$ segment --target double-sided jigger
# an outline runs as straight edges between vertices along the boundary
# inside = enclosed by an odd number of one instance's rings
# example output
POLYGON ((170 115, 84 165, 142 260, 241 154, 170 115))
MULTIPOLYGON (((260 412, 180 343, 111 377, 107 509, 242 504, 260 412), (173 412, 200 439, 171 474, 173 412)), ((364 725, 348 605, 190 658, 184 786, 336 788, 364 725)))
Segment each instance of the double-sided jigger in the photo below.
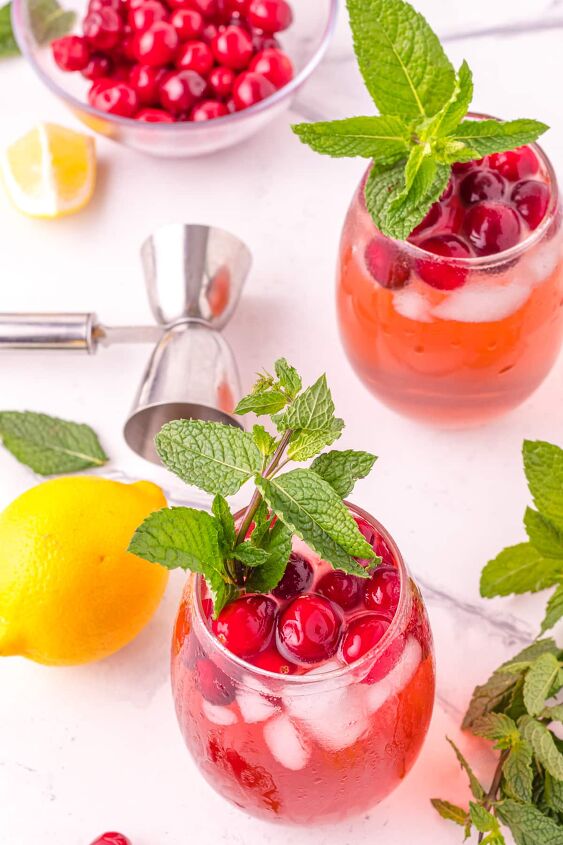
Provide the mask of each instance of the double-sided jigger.
POLYGON ((99 347, 120 343, 156 343, 124 429, 125 442, 139 455, 154 462, 159 463, 153 440, 164 423, 179 418, 209 420, 242 426, 232 413, 240 396, 240 383, 236 364, 232 351, 220 333, 234 312, 251 265, 251 253, 244 243, 227 231, 208 226, 172 224, 158 230, 142 244, 141 254, 150 307, 157 324, 132 327, 109 327, 99 323, 94 313, 60 314, 0 314, 0 350, 71 350, 93 354, 99 347))

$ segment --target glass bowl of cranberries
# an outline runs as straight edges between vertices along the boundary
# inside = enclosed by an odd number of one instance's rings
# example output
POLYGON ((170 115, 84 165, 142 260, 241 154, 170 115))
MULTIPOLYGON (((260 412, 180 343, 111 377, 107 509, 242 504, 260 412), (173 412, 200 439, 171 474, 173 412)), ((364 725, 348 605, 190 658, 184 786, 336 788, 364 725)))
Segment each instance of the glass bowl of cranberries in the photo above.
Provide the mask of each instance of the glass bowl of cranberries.
POLYGON ((321 60, 332 34, 339 0, 207 0, 65 0, 65 9, 75 13, 74 30, 45 44, 32 0, 13 0, 13 26, 19 46, 43 82, 90 128, 123 144, 148 153, 166 157, 188 157, 210 153, 245 140, 288 107, 295 92, 321 60))
POLYGON ((347 504, 360 529, 382 561, 366 579, 333 569, 298 538, 294 538, 292 555, 282 580, 270 594, 244 594, 225 607, 216 620, 212 615, 212 600, 200 576, 190 577, 179 608, 172 644, 172 685, 178 719, 186 744, 203 776, 217 792, 248 813, 272 821, 305 825, 339 821, 366 811, 397 787, 415 762, 428 728, 434 701, 435 677, 432 638, 423 602, 393 539, 376 520, 358 507, 347 504))

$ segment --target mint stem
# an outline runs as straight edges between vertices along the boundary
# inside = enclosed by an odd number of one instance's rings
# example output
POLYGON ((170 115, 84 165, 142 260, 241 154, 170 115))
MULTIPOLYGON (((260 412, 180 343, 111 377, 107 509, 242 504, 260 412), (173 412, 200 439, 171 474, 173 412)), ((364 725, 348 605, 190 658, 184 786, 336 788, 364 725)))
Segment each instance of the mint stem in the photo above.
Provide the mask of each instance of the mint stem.
MULTIPOLYGON (((483 806, 486 810, 490 810, 493 803, 496 801, 502 778, 503 765, 509 753, 509 749, 505 749, 501 754, 493 778, 490 788, 483 802, 483 806)), ((485 834, 480 831, 478 838, 478 843, 481 843, 485 834)))

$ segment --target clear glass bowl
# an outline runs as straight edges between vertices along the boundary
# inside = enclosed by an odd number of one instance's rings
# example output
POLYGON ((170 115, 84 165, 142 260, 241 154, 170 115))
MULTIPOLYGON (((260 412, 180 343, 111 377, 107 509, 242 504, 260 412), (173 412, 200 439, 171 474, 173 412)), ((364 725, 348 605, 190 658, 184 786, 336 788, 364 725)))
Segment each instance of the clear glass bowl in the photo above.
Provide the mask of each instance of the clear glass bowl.
POLYGON ((377 645, 354 663, 338 668, 324 668, 302 675, 280 675, 254 667, 230 653, 206 626, 201 605, 201 583, 196 575, 188 580, 178 613, 172 647, 172 685, 178 719, 186 744, 203 776, 217 792, 243 810, 266 820, 306 825, 339 821, 364 812, 387 796, 401 782, 415 762, 428 729, 434 701, 435 677, 432 638, 423 602, 393 539, 376 520, 359 508, 349 504, 350 511, 372 525, 388 545, 401 577, 399 604, 391 624, 377 645))
MULTIPOLYGON (((281 44, 294 62, 295 74, 293 80, 270 97, 243 111, 201 123, 152 124, 105 113, 91 107, 87 102, 88 82, 78 73, 63 73, 53 61, 49 44, 39 43, 32 26, 30 12, 38 0, 13 0, 12 21, 16 39, 21 50, 43 83, 72 110, 75 115, 91 129, 122 144, 156 156, 169 157, 193 157, 214 152, 241 142, 259 130, 290 106, 293 97, 322 59, 334 30, 339 0, 292 0, 294 19, 292 26, 280 35, 281 44)), ((87 4, 84 0, 65 0, 64 8, 76 12, 75 31, 80 32, 80 26, 87 4)))

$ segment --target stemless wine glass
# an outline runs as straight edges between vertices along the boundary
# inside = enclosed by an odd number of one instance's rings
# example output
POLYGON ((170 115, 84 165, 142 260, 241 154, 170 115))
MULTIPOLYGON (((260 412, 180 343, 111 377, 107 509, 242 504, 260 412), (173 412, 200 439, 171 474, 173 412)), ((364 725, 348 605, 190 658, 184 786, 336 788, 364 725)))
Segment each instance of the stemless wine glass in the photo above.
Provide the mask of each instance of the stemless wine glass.
POLYGON ((179 609, 172 646, 172 682, 178 720, 187 745, 200 771, 215 790, 245 811, 267 820, 303 824, 338 821, 367 810, 388 795, 403 779, 416 760, 428 728, 434 701, 435 679, 432 638, 423 602, 395 543, 379 523, 358 507, 348 505, 352 514, 361 517, 379 533, 391 551, 400 576, 400 593, 397 611, 386 633, 373 649, 349 665, 335 668, 334 660, 302 675, 280 675, 254 667, 229 652, 208 628, 202 604, 200 576, 189 578, 179 609))
POLYGON ((365 385, 383 402, 402 414, 448 427, 480 423, 518 406, 537 388, 552 368, 561 347, 563 327, 563 267, 561 213, 557 182, 551 163, 538 145, 530 145, 540 163, 539 176, 550 188, 549 204, 541 224, 514 247, 494 255, 456 259, 437 256, 408 241, 395 241, 385 237, 377 230, 367 210, 363 194, 364 179, 354 196, 343 228, 337 277, 337 311, 342 340, 350 362, 365 385), (452 289, 440 289, 431 280, 445 273, 454 278, 452 289), (370 249, 378 257, 370 262, 370 249))

